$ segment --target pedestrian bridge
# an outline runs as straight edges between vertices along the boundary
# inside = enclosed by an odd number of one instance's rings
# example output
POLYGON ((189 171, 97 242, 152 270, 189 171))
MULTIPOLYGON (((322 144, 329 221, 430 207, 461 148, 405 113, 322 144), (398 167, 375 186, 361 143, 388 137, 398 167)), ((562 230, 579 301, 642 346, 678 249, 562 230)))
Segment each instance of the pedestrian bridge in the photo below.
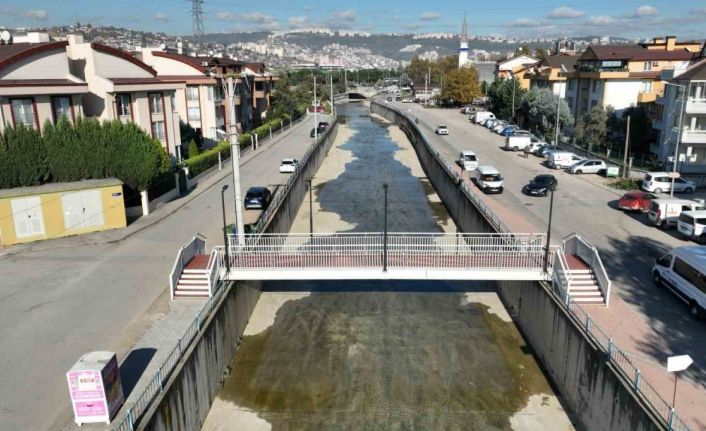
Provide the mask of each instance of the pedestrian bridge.
POLYGON ((548 279, 544 264, 546 243, 544 234, 449 234, 424 233, 341 233, 333 234, 247 235, 243 245, 238 245, 236 237, 230 236, 227 257, 224 248, 215 248, 223 278, 230 280, 321 280, 405 279, 448 280, 543 280, 548 279))

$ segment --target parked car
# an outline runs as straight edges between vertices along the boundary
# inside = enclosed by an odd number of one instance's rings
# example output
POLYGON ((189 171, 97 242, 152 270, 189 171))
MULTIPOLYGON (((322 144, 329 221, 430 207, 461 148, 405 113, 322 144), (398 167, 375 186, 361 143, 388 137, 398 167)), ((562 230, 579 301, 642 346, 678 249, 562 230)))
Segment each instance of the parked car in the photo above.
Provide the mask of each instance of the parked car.
POLYGON ((523 191, 529 195, 533 195, 546 196, 548 192, 552 190, 556 190, 558 183, 557 179, 553 175, 547 174, 543 174, 535 177, 524 187, 523 191))
POLYGON ((568 171, 573 174, 577 174, 592 173, 597 174, 607 169, 607 165, 603 160, 597 159, 586 159, 575 163, 569 167, 568 171))
POLYGON ((562 151, 552 151, 547 158, 548 162, 548 166, 552 168, 557 169, 567 168, 578 162, 583 159, 579 156, 570 152, 562 151))
POLYGON ((549 158, 548 157, 551 152, 562 150, 558 147, 553 145, 545 145, 538 149, 538 150, 536 154, 541 157, 545 158, 549 158))
POLYGON ((655 195, 650 193, 639 191, 635 191, 633 192, 629 192, 623 195, 618 201, 618 208, 627 211, 635 211, 646 212, 649 208, 650 203, 653 199, 657 199, 655 195))
POLYGON ((697 210, 693 211, 683 211, 678 218, 677 227, 679 233, 689 239, 697 241, 700 244, 706 244, 706 210, 697 210))
POLYGON ((269 205, 271 201, 272 197, 271 192, 265 187, 250 187, 246 193, 244 200, 244 205, 246 209, 260 209, 265 210, 269 205))
POLYGON ((539 141, 539 139, 530 132, 526 130, 518 129, 511 134, 511 136, 526 136, 531 138, 531 140, 535 141, 539 141))
POLYGON ((500 135, 507 137, 512 135, 516 130, 519 130, 519 127, 515 125, 507 125, 500 133, 500 135))
POLYGON ((387 97, 386 101, 387 100, 389 102, 391 102, 393 100, 392 97, 387 97))
POLYGON ((322 126, 320 125, 315 128, 312 128, 310 133, 310 137, 314 138, 317 134, 319 136, 326 130, 326 126, 322 126), (316 128, 316 132, 315 130, 316 128))
POLYGON ((528 153, 536 154, 537 152, 542 146, 547 145, 546 143, 536 141, 532 143, 531 139, 530 142, 524 149, 525 152, 528 153))
POLYGON ((528 146, 532 142, 528 136, 510 136, 505 138, 505 149, 507 150, 518 151, 528 146))
POLYGON ((311 112, 324 113, 325 111, 324 107, 322 106, 309 105, 309 112, 311 112))
POLYGON ((482 125, 487 128, 491 127, 490 125, 496 121, 496 119, 494 118, 488 118, 482 122, 482 125))
POLYGON ((706 290, 704 286, 706 278, 706 247, 696 246, 686 246, 676 248, 657 260, 652 270, 654 283, 659 286, 666 286, 683 301, 688 305, 690 315, 696 319, 702 318, 706 309, 706 290))
POLYGON ((284 158, 283 160, 282 158, 279 168, 279 172, 282 173, 293 173, 296 171, 298 164, 298 160, 293 158, 284 158))
POLYGON ((438 135, 448 135, 449 133, 448 128, 444 125, 437 125, 435 132, 438 135))
POLYGON ((477 169, 478 163, 477 158, 475 152, 469 150, 465 150, 460 152, 458 162, 462 169, 470 171, 477 169))
POLYGON ((648 219, 655 225, 665 229, 677 224, 680 214, 684 211, 703 210, 703 203, 691 200, 677 199, 653 199, 650 203, 648 214, 648 219))
MULTIPOLYGON (((670 192, 672 185, 672 178, 669 177, 670 174, 666 172, 648 172, 642 181, 641 188, 646 191, 655 193, 670 192)), ((674 191, 677 192, 691 193, 696 190, 696 186, 694 182, 680 178, 674 178, 674 191)))
POLYGON ((486 120, 495 118, 495 116, 492 112, 486 111, 479 111, 475 113, 475 122, 478 124, 484 123, 486 120))
POLYGON ((473 172, 472 180, 476 185, 479 188, 485 193, 502 193, 503 189, 503 180, 498 170, 494 166, 483 165, 485 166, 480 166, 473 172))
POLYGON ((321 129, 325 130, 329 126, 329 122, 324 121, 320 121, 318 124, 318 127, 321 129))
POLYGON ((488 123, 487 127, 489 130, 493 130, 502 120, 498 119, 493 119, 488 123))
POLYGON ((491 130, 496 133, 498 134, 500 133, 507 127, 508 123, 504 121, 499 121, 494 124, 491 130))

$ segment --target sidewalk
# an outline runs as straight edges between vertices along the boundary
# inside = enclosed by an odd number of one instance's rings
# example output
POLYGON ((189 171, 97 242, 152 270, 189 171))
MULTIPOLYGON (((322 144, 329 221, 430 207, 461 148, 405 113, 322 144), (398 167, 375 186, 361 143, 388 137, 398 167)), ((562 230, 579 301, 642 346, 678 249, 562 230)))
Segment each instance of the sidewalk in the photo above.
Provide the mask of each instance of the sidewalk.
MULTIPOLYGON (((214 185, 231 175, 232 170, 231 159, 229 158, 222 161, 223 170, 218 170, 217 166, 209 169, 193 179, 195 186, 186 194, 176 198, 158 207, 147 216, 143 216, 124 228, 46 240, 30 242, 7 247, 0 247, 0 258, 26 252, 51 250, 71 247, 120 242, 145 229, 159 222, 170 215, 178 209, 186 205, 208 190, 214 185)), ((290 133, 305 124, 309 114, 307 113, 302 119, 292 124, 291 128, 284 129, 279 133, 274 133, 272 139, 263 140, 258 144, 258 149, 272 145, 287 137, 290 133)), ((252 160, 258 158, 261 152, 252 150, 250 146, 241 151, 241 166, 245 165, 252 160)))

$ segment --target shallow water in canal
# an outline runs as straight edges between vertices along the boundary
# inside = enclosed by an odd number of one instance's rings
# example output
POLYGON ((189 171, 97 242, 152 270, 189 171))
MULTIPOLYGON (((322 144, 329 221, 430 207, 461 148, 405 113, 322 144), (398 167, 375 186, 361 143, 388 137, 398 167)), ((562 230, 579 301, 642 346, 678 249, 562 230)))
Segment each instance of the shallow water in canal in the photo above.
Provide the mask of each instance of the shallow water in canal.
MULTIPOLYGON (((203 430, 446 430, 573 429, 570 422, 534 358, 488 282, 318 281, 267 283, 254 312, 224 384, 206 420, 203 430)), ((319 232, 334 231, 376 232, 382 230, 383 208, 382 182, 389 183, 389 230, 400 232, 438 232, 451 221, 429 186, 407 141, 397 128, 370 116, 366 104, 341 106, 338 113, 345 118, 333 149, 317 174, 315 218, 319 232)))

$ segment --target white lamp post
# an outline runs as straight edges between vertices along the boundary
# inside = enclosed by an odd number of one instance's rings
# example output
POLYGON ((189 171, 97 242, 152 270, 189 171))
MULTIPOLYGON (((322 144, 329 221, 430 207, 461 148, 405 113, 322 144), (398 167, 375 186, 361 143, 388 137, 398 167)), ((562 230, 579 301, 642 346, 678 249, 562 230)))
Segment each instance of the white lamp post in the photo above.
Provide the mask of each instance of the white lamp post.
POLYGON ((682 133, 683 127, 682 123, 683 117, 683 111, 685 106, 687 93, 686 86, 684 85, 672 83, 665 81, 660 81, 665 85, 671 85, 680 88, 684 91, 679 112, 677 139, 675 143, 675 147, 673 163, 673 171, 671 180, 670 195, 672 198, 674 194, 674 184, 677 173, 675 172, 677 171, 678 151, 682 133))

